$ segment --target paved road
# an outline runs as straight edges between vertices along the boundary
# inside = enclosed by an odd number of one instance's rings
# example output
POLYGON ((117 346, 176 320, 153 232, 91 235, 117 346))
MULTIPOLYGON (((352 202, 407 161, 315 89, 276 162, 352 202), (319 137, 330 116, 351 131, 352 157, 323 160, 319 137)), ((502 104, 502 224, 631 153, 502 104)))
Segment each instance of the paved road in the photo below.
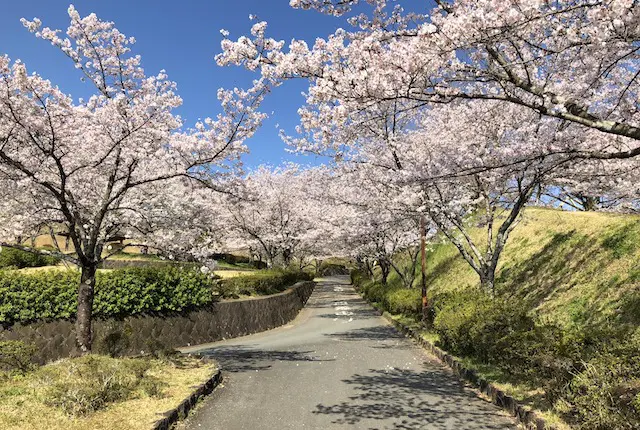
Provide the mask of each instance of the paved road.
POLYGON ((433 358, 399 333, 358 296, 345 278, 336 277, 320 280, 306 307, 291 324, 268 332, 188 349, 211 355, 221 363, 226 381, 189 418, 184 427, 190 430, 215 429, 233 430, 284 429, 516 429, 514 421, 493 405, 479 398, 433 358))

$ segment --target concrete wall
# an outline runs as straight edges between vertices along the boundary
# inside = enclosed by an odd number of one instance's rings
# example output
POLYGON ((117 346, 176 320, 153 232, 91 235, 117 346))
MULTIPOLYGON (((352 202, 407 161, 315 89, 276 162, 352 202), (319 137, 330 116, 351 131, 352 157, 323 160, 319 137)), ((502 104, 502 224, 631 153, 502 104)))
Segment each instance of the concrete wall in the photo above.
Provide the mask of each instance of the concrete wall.
MULTIPOLYGON (((205 309, 170 315, 140 315, 117 319, 95 320, 94 325, 94 350, 100 352, 105 350, 105 337, 112 332, 124 334, 126 341, 119 344, 126 347, 124 354, 133 355, 149 352, 151 348, 174 348, 199 344, 255 333, 277 327, 294 319, 313 291, 314 282, 302 282, 281 293, 271 296, 218 302, 205 309)), ((74 320, 59 320, 50 322, 38 322, 26 325, 16 324, 6 329, 0 328, 0 340, 20 340, 34 343, 38 348, 36 360, 42 363, 75 354, 75 341, 74 320)))

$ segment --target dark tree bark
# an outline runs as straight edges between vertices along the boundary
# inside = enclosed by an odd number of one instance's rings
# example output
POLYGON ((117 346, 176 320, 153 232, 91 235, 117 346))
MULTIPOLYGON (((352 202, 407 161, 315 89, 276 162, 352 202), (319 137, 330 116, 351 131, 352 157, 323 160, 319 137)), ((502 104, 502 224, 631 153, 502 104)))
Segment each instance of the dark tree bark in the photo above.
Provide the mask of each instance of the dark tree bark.
POLYGON ((389 276, 391 269, 391 265, 387 259, 386 258, 382 258, 378 260, 378 261, 381 271, 381 277, 382 275, 381 281, 383 285, 387 285, 388 276, 389 276))
POLYGON ((81 272, 81 279, 78 292, 78 304, 76 326, 76 341, 78 349, 81 355, 85 355, 91 353, 92 343, 92 317, 94 294, 96 280, 97 264, 90 264, 82 267, 81 272))

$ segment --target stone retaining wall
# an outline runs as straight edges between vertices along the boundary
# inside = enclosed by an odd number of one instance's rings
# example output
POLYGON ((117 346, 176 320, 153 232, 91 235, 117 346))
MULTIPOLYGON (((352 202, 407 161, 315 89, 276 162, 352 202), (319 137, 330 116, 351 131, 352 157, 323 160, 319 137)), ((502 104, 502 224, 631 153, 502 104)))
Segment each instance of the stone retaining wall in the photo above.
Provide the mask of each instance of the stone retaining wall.
MULTIPOLYGON (((105 337, 110 333, 122 334, 126 339, 121 345, 127 344, 124 353, 128 355, 136 355, 149 352, 153 349, 182 347, 250 334, 278 327, 294 319, 306 302, 314 288, 314 282, 302 282, 281 293, 270 296, 217 302, 209 307, 193 311, 168 315, 154 315, 144 314, 118 319, 94 320, 94 350, 100 352, 105 350, 105 337)), ((34 343, 38 349, 36 360, 42 363, 75 354, 75 333, 73 320, 58 320, 50 322, 37 322, 26 325, 16 324, 9 328, 0 330, 0 340, 19 340, 34 343)))

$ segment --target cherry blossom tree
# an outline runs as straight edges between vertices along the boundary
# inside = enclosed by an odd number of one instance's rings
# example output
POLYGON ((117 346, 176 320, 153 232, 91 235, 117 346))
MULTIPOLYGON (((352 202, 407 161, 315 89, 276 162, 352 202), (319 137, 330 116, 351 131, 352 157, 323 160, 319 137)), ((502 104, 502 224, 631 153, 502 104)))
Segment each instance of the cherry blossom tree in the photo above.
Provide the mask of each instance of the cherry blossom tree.
MULTIPOLYGON (((602 193, 628 197, 637 193, 633 180, 603 180, 603 172, 636 171, 635 162, 628 166, 617 162, 640 155, 638 46, 640 14, 637 2, 628 0, 595 1, 581 0, 550 2, 539 0, 498 1, 442 0, 432 11, 405 11, 398 5, 391 9, 385 0, 371 0, 372 12, 349 17, 351 30, 340 29, 311 45, 295 39, 289 45, 266 36, 266 22, 254 23, 249 37, 223 41, 218 63, 240 65, 257 72, 274 87, 290 79, 308 79, 307 104, 300 109, 301 124, 297 131, 306 137, 287 139, 299 150, 329 155, 336 160, 369 165, 390 176, 403 177, 406 185, 422 183, 414 193, 443 231, 459 230, 452 237, 462 254, 480 275, 483 284, 491 288, 496 261, 520 210, 536 190, 554 189, 543 185, 571 184, 576 193, 584 195, 587 175, 602 193), (468 123, 438 122, 440 130, 420 125, 421 118, 430 118, 438 106, 455 105, 458 110, 468 103, 472 111, 483 101, 493 103, 491 109, 502 122, 498 125, 479 111, 476 117, 467 116, 468 123), (462 220, 483 204, 487 213, 488 248, 481 252, 466 236, 462 220), (406 131, 418 128, 411 138, 422 142, 408 147, 427 148, 417 164, 401 159, 406 131), (471 145, 463 139, 450 139, 452 127, 463 131, 467 139, 479 134, 482 142, 471 145), (508 209, 494 235, 494 210, 508 209), (494 124, 499 134, 490 139, 485 136, 486 124, 494 124), (404 121, 403 126, 382 129, 379 123, 390 124, 389 119, 404 121), (564 177, 552 179, 562 168, 564 177), (362 148, 371 151, 362 159, 362 148), (373 134, 366 130, 375 123, 373 134), (517 112, 516 119, 510 119, 511 112, 517 112)), ((292 0, 291 6, 339 16, 351 13, 358 0, 292 0)))
MULTIPOLYGON (((590 145, 580 148, 570 147, 563 150, 565 154, 582 158, 619 159, 640 155, 640 115, 638 111, 640 12, 637 2, 630 0, 611 0, 607 1, 573 0, 550 2, 543 0, 467 0, 437 1, 437 7, 428 12, 426 2, 424 11, 405 11, 397 4, 393 9, 383 0, 371 0, 373 12, 350 17, 351 31, 340 29, 325 39, 317 39, 312 47, 299 40, 292 41, 286 50, 284 42, 266 37, 266 22, 254 23, 250 37, 222 41, 223 53, 217 57, 220 64, 240 64, 257 71, 274 86, 293 78, 309 79, 310 85, 306 100, 309 107, 330 102, 341 108, 333 112, 341 119, 381 101, 400 100, 409 109, 424 110, 435 104, 449 103, 453 100, 487 99, 524 107, 542 116, 554 118, 611 136, 611 142, 604 146, 590 145)), ((290 2, 293 7, 312 9, 338 16, 349 13, 358 0, 295 0, 290 2)))
POLYGON ((373 277, 373 264, 379 267, 382 280, 385 285, 392 270, 396 272, 405 287, 410 288, 414 285, 418 253, 419 231, 418 227, 419 219, 416 212, 404 206, 404 200, 394 192, 390 192, 390 184, 378 180, 378 176, 372 176, 364 164, 353 165, 343 160, 338 165, 326 167, 322 173, 324 180, 322 187, 322 194, 315 197, 319 206, 326 208, 318 214, 327 248, 331 249, 334 255, 348 256, 354 259, 373 277), (401 254, 406 255, 409 265, 403 265, 397 258, 401 254))
MULTIPOLYGON (((355 191, 342 199, 378 211, 382 208, 391 208, 403 217, 412 217, 414 227, 421 215, 425 215, 458 249, 463 257, 478 274, 481 284, 489 291, 493 290, 495 273, 500 256, 510 233, 517 223, 520 214, 535 192, 552 183, 575 177, 576 168, 564 169, 573 160, 560 154, 568 147, 581 147, 594 142, 584 138, 584 129, 576 125, 567 125, 554 118, 540 120, 532 111, 516 105, 504 105, 495 101, 454 102, 431 108, 417 117, 397 100, 375 104, 349 116, 348 120, 325 127, 341 108, 328 103, 307 110, 300 128, 305 133, 299 138, 290 138, 289 142, 304 150, 331 156, 344 174, 348 174, 355 191), (479 226, 486 230, 484 238, 471 233, 479 226)), ((378 257, 384 277, 393 258, 378 257)), ((372 219, 363 214, 364 221, 372 219)))
POLYGON ((142 70, 140 57, 130 51, 135 40, 119 32, 112 23, 99 20, 94 14, 83 17, 71 6, 69 12, 70 24, 64 37, 56 30, 42 27, 39 19, 22 21, 27 29, 59 49, 95 90, 87 100, 75 100, 38 74, 29 74, 21 61, 11 62, 7 56, 0 57, 0 244, 33 251, 52 253, 81 268, 76 329, 78 348, 81 353, 90 353, 92 340, 91 322, 96 270, 101 261, 110 256, 104 245, 116 234, 136 239, 153 230, 156 215, 163 213, 156 205, 166 205, 169 197, 184 198, 167 190, 185 186, 184 180, 218 189, 234 173, 239 155, 246 150, 243 143, 261 123, 263 115, 256 111, 266 89, 258 80, 250 90, 219 90, 222 112, 217 118, 205 120, 186 130, 181 119, 173 112, 181 103, 174 84, 163 71, 150 77, 142 70), (75 254, 26 248, 17 242, 18 238, 38 233, 43 226, 52 226, 67 233, 75 248, 75 254))
POLYGON ((274 169, 264 165, 251 172, 241 184, 235 196, 228 197, 225 207, 227 212, 225 224, 229 230, 226 235, 227 246, 238 248, 250 248, 264 257, 268 267, 278 266, 288 267, 296 257, 301 262, 314 247, 314 242, 321 236, 316 221, 315 212, 316 208, 310 198, 312 171, 302 171, 298 165, 290 164, 274 169))
POLYGON ((640 195, 639 182, 640 164, 637 159, 609 160, 589 159, 582 160, 578 163, 567 163, 557 175, 554 181, 542 190, 538 203, 572 210, 591 211, 613 211, 622 212, 637 211, 640 195))

